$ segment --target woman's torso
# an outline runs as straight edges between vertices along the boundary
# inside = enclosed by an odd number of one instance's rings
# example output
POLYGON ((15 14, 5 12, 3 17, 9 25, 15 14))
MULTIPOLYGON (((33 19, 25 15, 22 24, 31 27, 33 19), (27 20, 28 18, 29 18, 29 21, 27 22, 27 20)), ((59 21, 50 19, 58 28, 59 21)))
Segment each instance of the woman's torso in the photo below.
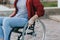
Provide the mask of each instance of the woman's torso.
POLYGON ((28 14, 26 6, 26 0, 18 0, 17 5, 16 4, 18 11, 15 17, 27 18, 28 18, 28 14))

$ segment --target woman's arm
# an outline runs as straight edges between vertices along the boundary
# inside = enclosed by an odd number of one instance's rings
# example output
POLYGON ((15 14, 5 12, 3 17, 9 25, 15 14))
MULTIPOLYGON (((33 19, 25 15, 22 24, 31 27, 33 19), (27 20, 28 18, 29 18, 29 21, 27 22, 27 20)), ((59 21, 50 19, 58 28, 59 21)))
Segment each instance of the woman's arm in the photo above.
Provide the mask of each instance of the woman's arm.
POLYGON ((44 14, 44 8, 40 1, 41 0, 33 0, 33 6, 35 7, 36 11, 34 16, 30 19, 28 23, 30 24, 27 26, 31 26, 37 18, 43 16, 44 14))
POLYGON ((33 6, 34 6, 36 10, 35 14, 39 16, 37 17, 40 17, 44 15, 44 7, 40 1, 41 0, 33 0, 33 6))
POLYGON ((31 18, 30 19, 28 22, 28 26, 31 27, 31 26, 38 17, 38 15, 35 15, 31 18))
POLYGON ((14 17, 16 15, 16 11, 15 11, 8 17, 14 17))
POLYGON ((15 10, 10 16, 10 17, 14 17, 16 14, 18 10, 16 6, 18 0, 15 0, 14 4, 15 10))
POLYGON ((33 0, 33 5, 35 8, 36 9, 35 14, 31 19, 33 19, 33 21, 37 19, 39 17, 43 16, 44 14, 44 7, 40 1, 41 0, 33 0))

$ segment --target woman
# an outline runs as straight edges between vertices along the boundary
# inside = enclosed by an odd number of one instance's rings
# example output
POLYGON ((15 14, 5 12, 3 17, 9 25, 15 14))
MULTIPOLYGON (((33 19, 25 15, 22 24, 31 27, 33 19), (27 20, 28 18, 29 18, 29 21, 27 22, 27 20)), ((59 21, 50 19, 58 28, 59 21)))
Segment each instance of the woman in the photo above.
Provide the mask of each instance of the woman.
POLYGON ((14 5, 16 9, 14 13, 9 16, 11 17, 4 18, 3 23, 2 30, 3 28, 4 34, 4 40, 8 40, 8 36, 11 30, 11 27, 24 27, 24 25, 28 22, 28 26, 31 26, 37 18, 43 16, 44 15, 44 11, 43 6, 39 0, 15 0, 15 1, 14 5), (28 21, 28 20, 29 20, 30 21, 28 21))

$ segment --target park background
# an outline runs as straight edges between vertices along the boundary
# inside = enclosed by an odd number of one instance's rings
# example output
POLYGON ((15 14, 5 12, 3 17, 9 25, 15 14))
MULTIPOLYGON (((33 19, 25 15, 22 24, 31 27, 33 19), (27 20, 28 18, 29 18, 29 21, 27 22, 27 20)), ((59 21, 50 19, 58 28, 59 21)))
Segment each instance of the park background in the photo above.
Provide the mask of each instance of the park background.
MULTIPOLYGON (((40 19, 45 25, 46 26, 46 40, 60 40, 60 7, 58 7, 58 0, 41 0, 41 2, 44 5, 45 15, 41 18, 40 19)), ((9 16, 16 9, 14 8, 13 3, 14 3, 14 0, 0 0, 0 17, 5 17, 5 16, 9 16)), ((13 38, 13 40, 16 40, 13 38)), ((37 27, 36 29, 38 29, 37 27)), ((38 38, 37 40, 39 40, 38 38)), ((15 36, 14 36, 15 37, 15 36)))

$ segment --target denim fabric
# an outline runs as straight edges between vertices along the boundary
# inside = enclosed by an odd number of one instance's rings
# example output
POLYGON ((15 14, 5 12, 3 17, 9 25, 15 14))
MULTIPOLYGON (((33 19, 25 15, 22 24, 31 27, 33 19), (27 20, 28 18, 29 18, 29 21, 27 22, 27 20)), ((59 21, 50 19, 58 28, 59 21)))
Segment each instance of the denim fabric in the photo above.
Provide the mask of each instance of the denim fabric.
POLYGON ((9 36, 7 35, 9 34, 6 34, 10 32, 8 30, 12 31, 9 29, 12 27, 24 27, 27 22, 28 22, 28 18, 24 18, 16 17, 9 18, 11 17, 0 17, 0 38, 3 38, 3 35, 9 36), (3 33, 4 31, 4 34, 3 33))
POLYGON ((3 38, 3 34, 2 25, 4 17, 0 17, 0 39, 3 38))
POLYGON ((8 40, 8 37, 11 30, 11 27, 24 27, 25 25, 28 21, 28 19, 24 18, 20 18, 15 17, 11 18, 4 18, 3 24, 2 28, 4 32, 4 40, 8 40))
POLYGON ((0 26, 0 38, 3 38, 3 33, 2 26, 0 26))

